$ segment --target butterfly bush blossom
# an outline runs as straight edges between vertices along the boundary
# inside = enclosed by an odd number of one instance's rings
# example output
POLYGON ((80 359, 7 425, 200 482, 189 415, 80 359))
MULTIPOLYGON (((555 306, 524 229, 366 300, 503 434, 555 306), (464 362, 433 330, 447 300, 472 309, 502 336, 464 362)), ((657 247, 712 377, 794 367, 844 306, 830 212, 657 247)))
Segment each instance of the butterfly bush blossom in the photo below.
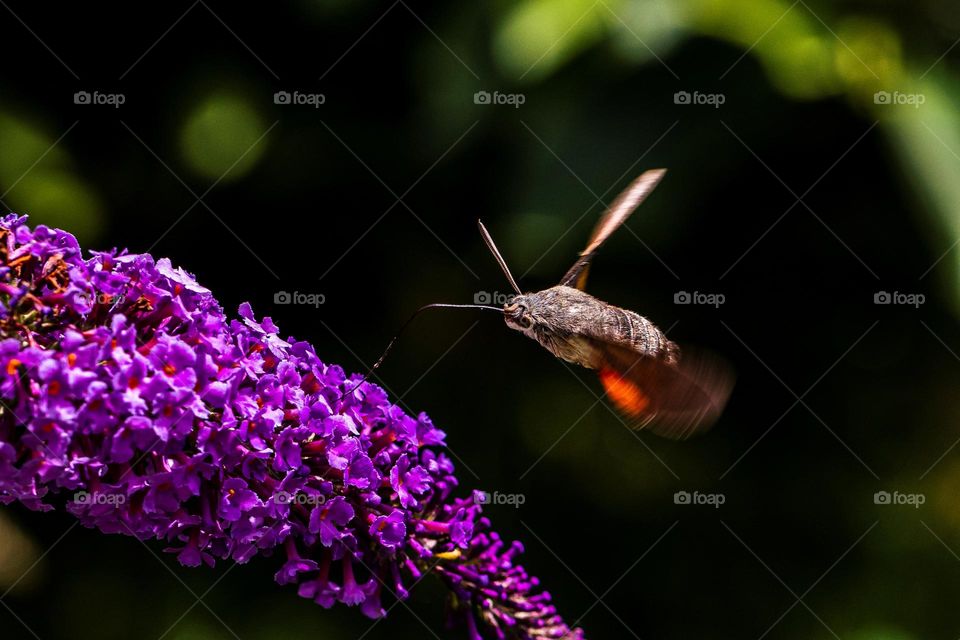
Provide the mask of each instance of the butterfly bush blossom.
POLYGON ((382 389, 321 361, 309 343, 281 338, 269 317, 258 321, 247 303, 240 307, 238 319, 228 319, 211 293, 166 259, 114 251, 83 256, 75 237, 61 230, 27 226, 25 218, 9 214, 0 225, 0 503, 18 502, 37 511, 65 508, 87 526, 103 531, 165 541, 181 563, 190 567, 226 559, 241 563, 278 552, 283 561, 274 578, 325 607, 344 602, 377 619, 427 573, 436 574, 449 590, 450 620, 465 624, 469 638, 583 638, 580 629, 571 630, 557 614, 549 596, 515 560, 523 546, 504 542, 489 526, 473 496, 457 497, 453 464, 443 452, 444 435, 425 414, 411 417, 390 401, 382 389))

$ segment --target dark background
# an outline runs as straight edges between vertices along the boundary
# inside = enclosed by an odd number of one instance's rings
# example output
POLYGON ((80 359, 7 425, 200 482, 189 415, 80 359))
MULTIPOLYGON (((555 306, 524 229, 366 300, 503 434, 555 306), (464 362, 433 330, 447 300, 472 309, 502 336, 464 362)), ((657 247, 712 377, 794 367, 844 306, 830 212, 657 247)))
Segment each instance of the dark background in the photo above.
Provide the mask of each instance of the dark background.
MULTIPOLYGON (((73 231, 89 249, 119 246, 169 257, 213 290, 230 313, 245 299, 289 334, 312 341, 323 359, 363 372, 409 313, 426 302, 472 302, 476 293, 510 291, 475 229, 482 216, 525 290, 552 286, 570 265, 603 207, 642 170, 663 166, 671 170, 653 196, 605 248, 591 273, 591 293, 652 318, 676 340, 709 346, 734 362, 739 380, 727 412, 710 434, 679 444, 628 431, 611 411, 590 371, 570 369, 487 313, 454 310, 420 318, 379 371, 380 381, 413 413, 425 409, 446 432, 463 487, 524 496, 522 507, 492 506, 486 511, 503 534, 526 542, 525 563, 553 595, 566 621, 584 626, 590 638, 954 638, 959 634, 960 552, 958 385, 960 374, 957 279, 960 262, 960 115, 957 111, 960 15, 950 1, 896 2, 534 0, 447 4, 404 2, 297 2, 241 8, 225 3, 142 5, 0 3, 4 61, 0 70, 0 197, 4 208, 73 231), (278 291, 324 294, 321 307, 273 304, 278 291), (673 304, 680 291, 723 294, 721 307, 673 304), (277 91, 324 94, 322 106, 274 104, 277 91), (74 104, 79 91, 124 95, 122 106, 74 104), (921 306, 873 304, 877 292, 924 295, 921 306), (522 106, 474 103, 477 91, 523 95, 522 106), (679 491, 723 496, 719 506, 675 504, 679 491), (723 105, 675 103, 679 92, 722 95, 723 105), (875 504, 879 490, 910 497, 922 506, 875 504)), ((0 619, 4 638, 395 638, 466 637, 442 627, 442 590, 428 579, 377 625, 343 606, 329 612, 272 583, 273 559, 213 570, 182 568, 156 544, 84 530, 64 514, 37 514, 14 506, 0 511, 0 619)))

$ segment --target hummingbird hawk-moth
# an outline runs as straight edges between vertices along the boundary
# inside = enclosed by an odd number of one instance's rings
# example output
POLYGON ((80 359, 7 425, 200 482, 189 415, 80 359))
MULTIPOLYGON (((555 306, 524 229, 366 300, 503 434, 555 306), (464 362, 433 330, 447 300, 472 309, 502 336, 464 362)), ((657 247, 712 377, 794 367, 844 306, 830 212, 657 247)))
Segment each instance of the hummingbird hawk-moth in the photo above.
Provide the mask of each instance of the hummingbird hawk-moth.
POLYGON ((711 426, 723 410, 733 386, 731 370, 723 360, 707 352, 680 348, 649 320, 632 311, 620 308, 597 299, 584 291, 591 262, 602 245, 645 199, 663 177, 665 169, 644 172, 618 197, 601 217, 580 256, 556 286, 541 291, 523 293, 517 285, 505 261, 482 222, 478 223, 483 238, 517 295, 506 302, 502 310, 507 326, 532 338, 558 358, 596 371, 609 399, 633 428, 645 428, 669 438, 682 439, 711 426))

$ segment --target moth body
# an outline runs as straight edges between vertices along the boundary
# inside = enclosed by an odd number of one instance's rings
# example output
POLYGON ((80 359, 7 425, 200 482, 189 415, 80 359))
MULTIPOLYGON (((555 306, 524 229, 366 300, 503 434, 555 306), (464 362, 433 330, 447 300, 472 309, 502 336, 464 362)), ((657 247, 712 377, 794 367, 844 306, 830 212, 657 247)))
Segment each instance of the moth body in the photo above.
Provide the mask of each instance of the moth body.
POLYGON ((503 307, 506 325, 535 340, 557 357, 589 369, 601 369, 605 363, 602 350, 598 349, 595 339, 626 348, 640 355, 660 359, 672 364, 677 360, 678 348, 650 321, 636 313, 604 302, 581 290, 563 284, 542 291, 516 296, 503 307))

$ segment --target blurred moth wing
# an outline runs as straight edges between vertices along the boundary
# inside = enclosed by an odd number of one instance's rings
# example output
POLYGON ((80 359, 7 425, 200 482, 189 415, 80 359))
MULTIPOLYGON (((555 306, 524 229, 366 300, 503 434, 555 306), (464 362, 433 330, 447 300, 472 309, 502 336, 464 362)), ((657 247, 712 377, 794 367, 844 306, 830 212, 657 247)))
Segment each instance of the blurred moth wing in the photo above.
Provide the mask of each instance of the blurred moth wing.
MULTIPOLYGON (((720 358, 704 350, 681 349, 645 319, 629 311, 614 308, 624 318, 615 330, 595 333, 589 337, 596 354, 594 365, 608 398, 633 428, 644 428, 671 439, 683 439, 712 426, 721 413, 732 390, 734 377, 731 368, 720 358), (655 348, 650 348, 650 340, 640 344, 633 338, 640 331, 650 332, 650 326, 656 334, 655 348)), ((602 215, 579 258, 561 280, 561 285, 584 289, 591 262, 599 249, 649 195, 664 176, 666 169, 646 171, 631 183, 602 215)))
POLYGON ((590 264, 597 251, 606 241, 626 220, 654 189, 666 173, 666 168, 646 171, 637 178, 621 193, 600 218, 592 233, 585 249, 580 253, 580 257, 562 278, 560 282, 561 285, 574 287, 581 290, 585 289, 590 264))
POLYGON ((607 396, 632 428, 649 430, 659 435, 673 439, 684 439, 713 425, 722 412, 732 390, 734 377, 729 366, 720 358, 707 351, 685 348, 673 361, 640 353, 617 344, 598 340, 598 352, 602 354, 598 374, 607 396))

